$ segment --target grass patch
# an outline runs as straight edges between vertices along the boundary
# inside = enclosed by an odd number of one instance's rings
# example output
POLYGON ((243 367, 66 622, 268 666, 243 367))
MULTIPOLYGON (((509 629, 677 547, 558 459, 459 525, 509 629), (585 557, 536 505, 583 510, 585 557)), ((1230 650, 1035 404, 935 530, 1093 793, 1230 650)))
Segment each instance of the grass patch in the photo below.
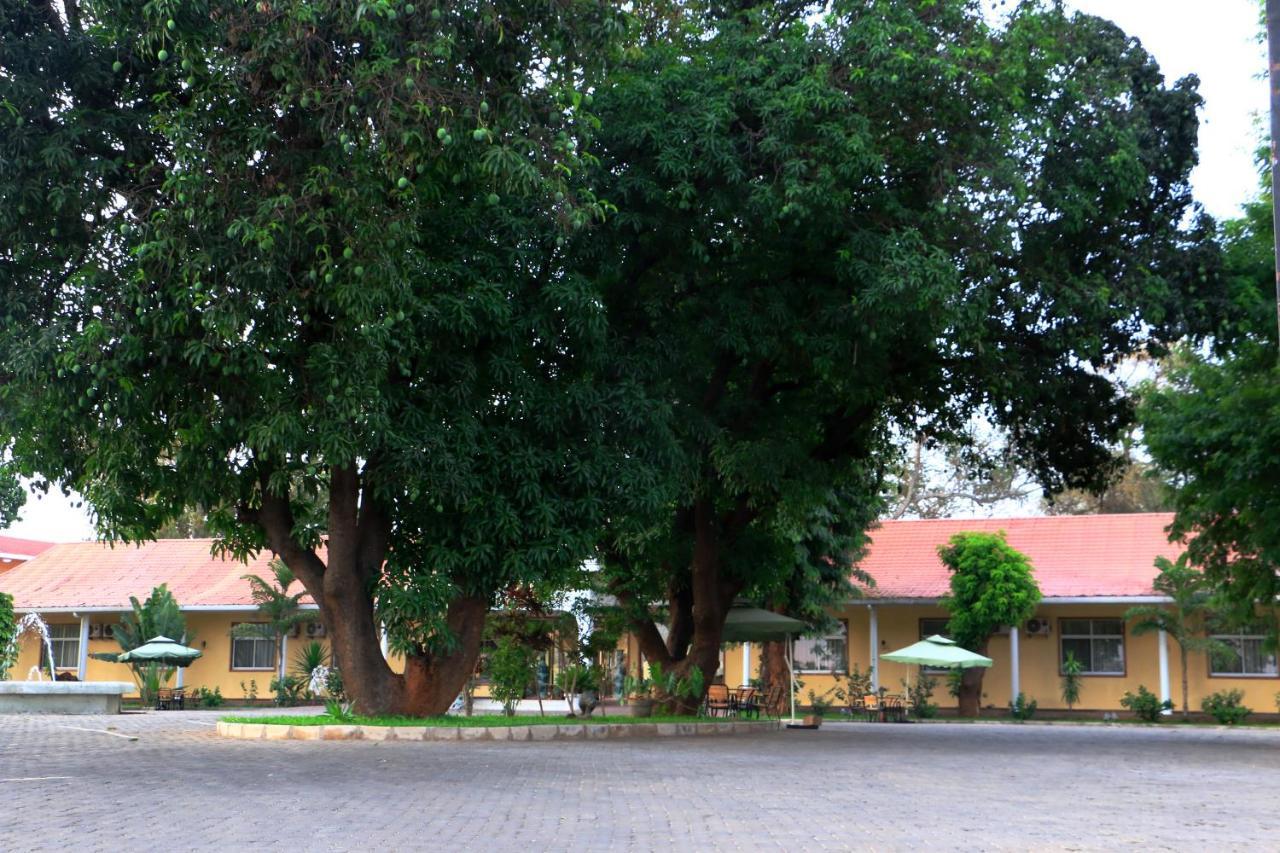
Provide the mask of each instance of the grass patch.
POLYGON ((400 716, 353 716, 339 720, 322 713, 321 715, 226 716, 220 718, 222 722, 235 723, 304 726, 339 725, 356 725, 398 727, 502 727, 565 724, 615 724, 712 722, 709 718, 690 716, 653 716, 645 718, 629 716, 609 716, 578 718, 550 716, 543 717, 525 716, 508 717, 503 715, 477 715, 470 717, 450 715, 421 718, 400 716))

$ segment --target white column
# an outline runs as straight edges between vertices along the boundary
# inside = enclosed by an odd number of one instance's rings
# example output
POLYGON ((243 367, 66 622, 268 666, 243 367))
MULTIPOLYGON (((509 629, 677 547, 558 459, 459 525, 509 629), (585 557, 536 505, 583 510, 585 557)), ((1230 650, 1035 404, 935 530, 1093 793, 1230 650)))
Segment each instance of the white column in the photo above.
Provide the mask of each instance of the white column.
POLYGON ((879 660, 878 613, 875 605, 868 605, 869 615, 869 625, 870 663, 872 679, 871 683, 873 692, 878 692, 880 685, 880 677, 879 660))
MULTIPOLYGON (((185 667, 176 667, 176 677, 175 688, 184 688, 184 679, 185 667)), ((178 640, 183 645, 188 645, 187 634, 184 633, 182 637, 178 640)))
POLYGON ((384 624, 380 628, 380 649, 384 660, 388 658, 389 650, 389 644, 387 632, 384 624))
POLYGON ((741 686, 749 686, 751 679, 751 642, 744 642, 743 647, 742 670, 742 675, 741 686))
POLYGON ((87 676, 87 667, 88 649, 90 625, 90 618, 88 614, 80 616, 80 633, 77 676, 80 681, 85 681, 87 676))
POLYGON ((1017 625, 1011 627, 1010 632, 1011 689, 1011 701, 1015 701, 1020 692, 1020 660, 1019 631, 1017 625))
MULTIPOLYGON (((1170 687, 1167 638, 1167 632, 1161 628, 1158 632, 1159 671, 1160 691, 1160 698, 1162 702, 1170 700, 1170 687)), ((1172 710, 1163 710, 1163 714, 1170 714, 1172 710)))
POLYGON ((285 677, 287 662, 288 638, 288 633, 286 632, 281 635, 279 672, 279 678, 283 679, 285 677))

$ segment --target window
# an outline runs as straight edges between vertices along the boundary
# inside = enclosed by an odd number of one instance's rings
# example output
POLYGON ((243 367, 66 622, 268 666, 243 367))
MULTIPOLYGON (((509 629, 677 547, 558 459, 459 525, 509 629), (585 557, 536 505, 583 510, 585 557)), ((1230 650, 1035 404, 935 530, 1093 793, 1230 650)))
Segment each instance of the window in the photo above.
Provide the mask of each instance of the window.
POLYGON ((848 669, 847 623, 841 621, 833 632, 822 637, 796 639, 793 644, 793 660, 797 672, 826 673, 846 673, 848 669))
POLYGON ((1247 627, 1234 632, 1214 633, 1211 637, 1230 646, 1234 653, 1219 652, 1210 655, 1210 676, 1266 676, 1275 677, 1279 674, 1276 655, 1264 651, 1265 634, 1255 627, 1247 627))
MULTIPOLYGON (((941 618, 923 618, 919 620, 920 633, 918 639, 923 640, 934 635, 940 635, 946 638, 950 639, 947 629, 949 619, 945 617, 941 618)), ((940 675, 947 674, 953 670, 943 668, 929 667, 922 667, 921 673, 928 675, 940 675)))
POLYGON ((1125 671, 1124 650, 1124 625, 1122 619, 1063 619, 1060 623, 1060 664, 1065 661, 1069 653, 1074 653, 1075 659, 1081 663, 1084 675, 1123 675, 1125 671))
MULTIPOLYGON (((75 624, 54 624, 48 626, 53 656, 54 669, 78 669, 79 665, 80 633, 80 626, 75 624)), ((48 668, 48 650, 42 648, 41 655, 41 668, 48 668)))
MULTIPOLYGON (((238 636, 232 635, 232 651, 231 670, 271 670, 275 668, 275 659, 276 643, 272 638, 265 636, 238 636)), ((250 623, 264 625, 266 623, 250 623)), ((237 626, 233 624, 233 629, 237 626)))

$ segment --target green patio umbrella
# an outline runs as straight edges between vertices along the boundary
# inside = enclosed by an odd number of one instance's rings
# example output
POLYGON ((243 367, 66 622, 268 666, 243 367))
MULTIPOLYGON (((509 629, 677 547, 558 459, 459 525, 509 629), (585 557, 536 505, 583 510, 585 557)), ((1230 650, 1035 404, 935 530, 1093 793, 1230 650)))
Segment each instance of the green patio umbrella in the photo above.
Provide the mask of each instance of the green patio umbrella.
POLYGON ((993 663, 992 659, 959 647, 951 640, 939 635, 932 635, 926 639, 892 652, 880 655, 881 659, 902 663, 913 664, 938 668, 960 668, 991 667, 993 663))
POLYGON ((185 646, 167 637, 157 636, 134 649, 116 656, 115 661, 125 663, 154 663, 171 666, 186 667, 203 655, 203 651, 185 646))
POLYGON ((803 621, 759 608, 736 604, 726 615, 722 641, 732 643, 758 641, 785 640, 791 686, 791 723, 795 723, 795 688, 794 669, 791 659, 791 637, 803 633, 809 628, 803 621))

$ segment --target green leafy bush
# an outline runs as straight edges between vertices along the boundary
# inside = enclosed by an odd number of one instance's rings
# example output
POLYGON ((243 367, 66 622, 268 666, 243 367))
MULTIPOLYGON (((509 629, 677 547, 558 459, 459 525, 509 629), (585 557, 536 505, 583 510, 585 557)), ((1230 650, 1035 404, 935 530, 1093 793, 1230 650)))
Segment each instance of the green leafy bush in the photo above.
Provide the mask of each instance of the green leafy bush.
POLYGON ((571 693, 578 694, 590 691, 595 692, 599 691, 601 676, 600 668, 594 665, 586 666, 578 664, 563 667, 557 674, 555 680, 555 686, 565 694, 571 693))
POLYGON ((504 713, 508 716, 514 716, 517 702, 524 697, 526 691, 533 680, 538 652, 511 636, 500 636, 496 641, 496 646, 488 657, 488 671, 490 682, 490 695, 503 706, 504 713))
POLYGON ((1024 693, 1019 692, 1014 701, 1010 702, 1009 706, 1011 715, 1013 719, 1020 722, 1028 720, 1032 718, 1037 710, 1038 704, 1036 700, 1027 698, 1024 693))
POLYGON ((296 676, 287 675, 282 678, 273 678, 270 683, 269 688, 275 695, 275 703, 282 707, 292 707, 297 705, 305 695, 308 687, 307 682, 296 676))
POLYGON ((918 719, 929 719, 935 717, 938 711, 938 705, 930 702, 932 691, 937 687, 937 678, 926 675, 922 671, 912 684, 903 680, 911 715, 918 719))
POLYGON ((6 593, 0 592, 0 681, 7 680, 10 668, 16 663, 17 649, 14 639, 14 633, 16 629, 16 622, 13 609, 13 597, 6 593))
POLYGON ((1126 692, 1120 701, 1121 705, 1130 710, 1140 719, 1146 722, 1159 722, 1162 710, 1171 710, 1173 706, 1172 702, 1168 700, 1161 701, 1143 685, 1139 685, 1137 694, 1126 692))
POLYGON ((1202 700, 1202 709, 1211 715, 1220 724, 1233 725, 1243 721, 1253 710, 1243 705, 1244 692, 1240 688, 1215 692, 1202 700))
POLYGON ((1068 651, 1067 656, 1062 665, 1061 694, 1063 700, 1069 711, 1079 701, 1082 684, 1083 664, 1075 657, 1074 652, 1068 651))
POLYGON ((220 687, 216 687, 211 690, 204 687, 197 687, 192 691, 191 696, 193 703, 200 708, 214 708, 221 707, 225 701, 220 691, 220 687))

